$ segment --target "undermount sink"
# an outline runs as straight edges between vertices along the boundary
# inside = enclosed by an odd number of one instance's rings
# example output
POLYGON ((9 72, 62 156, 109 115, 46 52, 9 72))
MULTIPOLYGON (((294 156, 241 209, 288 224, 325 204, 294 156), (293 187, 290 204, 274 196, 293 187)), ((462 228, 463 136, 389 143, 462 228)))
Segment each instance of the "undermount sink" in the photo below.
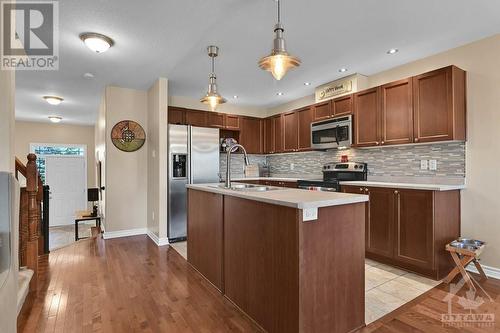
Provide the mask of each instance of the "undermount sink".
POLYGON ((224 184, 219 184, 218 187, 226 189, 228 189, 236 191, 257 191, 261 192, 273 190, 278 190, 281 188, 277 187, 273 187, 261 185, 253 184, 232 184, 230 188, 226 188, 224 184))

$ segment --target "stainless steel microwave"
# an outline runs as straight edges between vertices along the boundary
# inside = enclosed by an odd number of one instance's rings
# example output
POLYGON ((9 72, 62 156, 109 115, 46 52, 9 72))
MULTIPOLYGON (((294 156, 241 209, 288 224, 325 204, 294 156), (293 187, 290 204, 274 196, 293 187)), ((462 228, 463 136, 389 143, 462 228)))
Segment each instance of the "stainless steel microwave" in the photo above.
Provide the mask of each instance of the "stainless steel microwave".
POLYGON ((352 115, 344 116, 327 120, 315 122, 311 124, 311 147, 314 149, 323 149, 346 148, 350 147, 352 143, 352 115))

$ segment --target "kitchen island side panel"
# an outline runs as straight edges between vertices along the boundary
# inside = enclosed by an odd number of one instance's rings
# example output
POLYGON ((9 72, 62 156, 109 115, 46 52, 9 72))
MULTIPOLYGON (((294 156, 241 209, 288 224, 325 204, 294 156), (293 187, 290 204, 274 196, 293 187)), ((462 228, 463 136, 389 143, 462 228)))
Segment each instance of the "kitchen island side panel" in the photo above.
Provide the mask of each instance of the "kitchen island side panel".
POLYGON ((299 222, 300 298, 300 332, 308 333, 319 332, 343 333, 352 331, 365 325, 365 203, 351 204, 320 208, 318 212, 318 220, 303 223, 300 216, 299 222))
POLYGON ((224 291, 222 271, 223 259, 223 196, 219 194, 188 189, 188 214, 187 237, 188 237, 187 248, 188 262, 218 289, 222 292, 224 291))

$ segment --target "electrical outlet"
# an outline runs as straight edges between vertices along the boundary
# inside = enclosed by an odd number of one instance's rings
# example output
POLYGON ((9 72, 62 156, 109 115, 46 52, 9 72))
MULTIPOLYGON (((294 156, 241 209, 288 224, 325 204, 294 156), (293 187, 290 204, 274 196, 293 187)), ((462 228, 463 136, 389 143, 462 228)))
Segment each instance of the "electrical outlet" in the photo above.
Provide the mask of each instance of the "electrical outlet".
POLYGON ((294 166, 295 167, 294 163, 290 163, 290 170, 294 170, 294 166))
POLYGON ((156 151, 154 150, 152 150, 152 158, 155 158, 156 156, 156 151))
POLYGON ((437 170, 437 160, 429 160, 429 170, 433 170, 433 171, 437 170))
POLYGON ((428 160, 421 160, 420 163, 420 169, 423 170, 427 170, 428 168, 428 160))
POLYGON ((156 212, 152 211, 152 219, 154 222, 155 218, 155 213, 156 212))
POLYGON ((304 209, 303 210, 303 222, 317 220, 318 216, 318 209, 316 208, 306 208, 304 209))

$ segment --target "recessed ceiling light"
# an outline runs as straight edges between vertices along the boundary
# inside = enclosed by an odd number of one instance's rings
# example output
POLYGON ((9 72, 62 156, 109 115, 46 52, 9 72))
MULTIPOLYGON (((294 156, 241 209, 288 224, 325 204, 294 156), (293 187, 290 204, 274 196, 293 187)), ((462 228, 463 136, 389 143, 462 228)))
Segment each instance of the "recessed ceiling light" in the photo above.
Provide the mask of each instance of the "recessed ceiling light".
POLYGON ((64 99, 60 97, 56 96, 43 96, 43 100, 44 98, 49 104, 54 105, 59 105, 64 99))
POLYGON ((50 116, 48 117, 50 121, 54 123, 58 123, 62 121, 62 117, 56 116, 50 116))
POLYGON ((83 41, 88 48, 97 53, 102 53, 106 51, 114 45, 114 41, 110 37, 97 33, 84 33, 80 35, 80 39, 83 41))
POLYGON ((304 82, 305 87, 306 86, 308 86, 312 83, 308 82, 304 82))
POLYGON ((281 96, 285 94, 282 92, 277 92, 276 94, 277 96, 281 96))
POLYGON ((348 69, 346 68, 340 68, 338 71, 341 73, 348 71, 348 69))
POLYGON ((238 99, 238 95, 234 95, 233 97, 234 99, 238 99))
POLYGON ((394 54, 398 52, 399 50, 395 48, 391 48, 393 49, 389 49, 387 52, 387 54, 394 54))
POLYGON ((84 78, 89 79, 93 79, 95 77, 94 74, 93 74, 89 72, 85 73, 83 75, 84 78))

